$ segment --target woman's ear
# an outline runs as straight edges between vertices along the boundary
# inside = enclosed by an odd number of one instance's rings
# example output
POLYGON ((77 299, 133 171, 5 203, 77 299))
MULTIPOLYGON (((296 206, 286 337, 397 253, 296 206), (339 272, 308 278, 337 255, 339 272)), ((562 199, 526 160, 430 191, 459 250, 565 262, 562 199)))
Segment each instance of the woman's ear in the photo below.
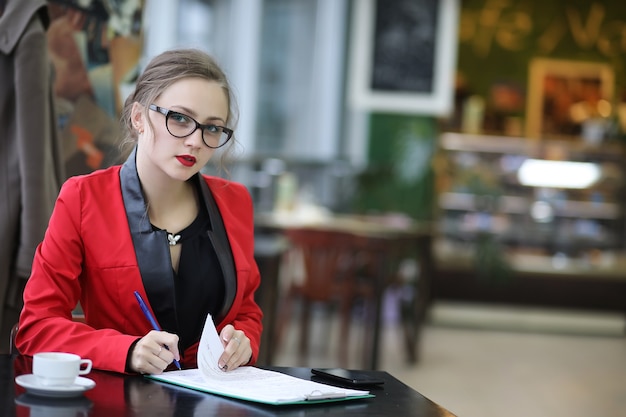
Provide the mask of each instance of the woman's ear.
POLYGON ((145 125, 144 114, 144 107, 140 104, 138 102, 134 102, 132 106, 131 113, 131 121, 133 126, 139 134, 143 133, 145 125))

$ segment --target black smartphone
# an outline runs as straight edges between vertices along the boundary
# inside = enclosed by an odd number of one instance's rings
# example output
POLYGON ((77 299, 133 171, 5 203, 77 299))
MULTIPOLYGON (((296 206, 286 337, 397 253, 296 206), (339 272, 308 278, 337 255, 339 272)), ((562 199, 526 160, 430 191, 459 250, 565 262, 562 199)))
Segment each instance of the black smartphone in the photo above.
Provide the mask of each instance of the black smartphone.
POLYGON ((384 384, 384 380, 380 378, 367 373, 368 372, 353 370, 349 370, 341 368, 312 368, 311 370, 312 374, 322 379, 330 381, 334 381, 353 386, 363 386, 384 384))

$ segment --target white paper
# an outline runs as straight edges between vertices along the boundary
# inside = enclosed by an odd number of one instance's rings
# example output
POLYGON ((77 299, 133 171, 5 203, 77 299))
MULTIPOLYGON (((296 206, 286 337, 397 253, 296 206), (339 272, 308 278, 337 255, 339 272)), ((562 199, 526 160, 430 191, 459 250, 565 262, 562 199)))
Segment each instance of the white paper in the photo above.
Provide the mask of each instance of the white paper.
POLYGON ((250 366, 243 366, 231 371, 222 371, 218 365, 218 361, 224 349, 210 314, 205 323, 199 346, 197 359, 198 369, 165 372, 164 374, 151 376, 155 379, 204 391, 236 398, 272 404, 291 403, 296 402, 369 396, 369 391, 347 389, 298 378, 278 372, 266 370, 250 366))

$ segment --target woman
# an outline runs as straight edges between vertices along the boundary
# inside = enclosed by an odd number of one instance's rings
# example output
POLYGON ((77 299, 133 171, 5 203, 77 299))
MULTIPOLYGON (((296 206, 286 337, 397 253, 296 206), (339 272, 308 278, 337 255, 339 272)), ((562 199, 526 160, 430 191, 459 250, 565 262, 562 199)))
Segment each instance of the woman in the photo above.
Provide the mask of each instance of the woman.
POLYGON ((22 354, 31 355, 39 351, 68 351, 92 360, 94 368, 121 372, 160 374, 176 359, 185 367, 195 367, 198 343, 207 314, 211 314, 226 348, 218 364, 224 371, 255 362, 259 347, 262 314, 253 297, 261 280, 253 256, 253 205, 249 194, 243 185, 198 173, 218 148, 231 141, 233 116, 231 90, 223 72, 209 56, 197 50, 176 50, 163 53, 152 60, 137 81, 136 90, 126 101, 122 116, 127 139, 137 143, 125 164, 67 180, 61 190, 44 239, 37 249, 30 278, 24 292, 24 307, 21 313, 16 345, 22 354), (163 331, 154 331, 139 307, 134 290, 144 298, 163 331), (71 313, 79 301, 85 315, 85 323, 72 321, 71 313))

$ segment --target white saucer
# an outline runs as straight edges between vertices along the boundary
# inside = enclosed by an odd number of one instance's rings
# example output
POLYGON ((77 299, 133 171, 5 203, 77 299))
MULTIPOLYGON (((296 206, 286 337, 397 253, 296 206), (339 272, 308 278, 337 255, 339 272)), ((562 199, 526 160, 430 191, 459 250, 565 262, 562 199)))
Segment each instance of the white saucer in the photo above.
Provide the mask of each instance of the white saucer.
POLYGON ((16 383, 26 389, 31 394, 39 396, 67 398, 68 397, 75 397, 81 395, 82 393, 95 387, 95 382, 90 379, 82 377, 77 377, 72 385, 66 386, 45 386, 38 383, 37 378, 32 374, 26 374, 15 377, 16 383))

